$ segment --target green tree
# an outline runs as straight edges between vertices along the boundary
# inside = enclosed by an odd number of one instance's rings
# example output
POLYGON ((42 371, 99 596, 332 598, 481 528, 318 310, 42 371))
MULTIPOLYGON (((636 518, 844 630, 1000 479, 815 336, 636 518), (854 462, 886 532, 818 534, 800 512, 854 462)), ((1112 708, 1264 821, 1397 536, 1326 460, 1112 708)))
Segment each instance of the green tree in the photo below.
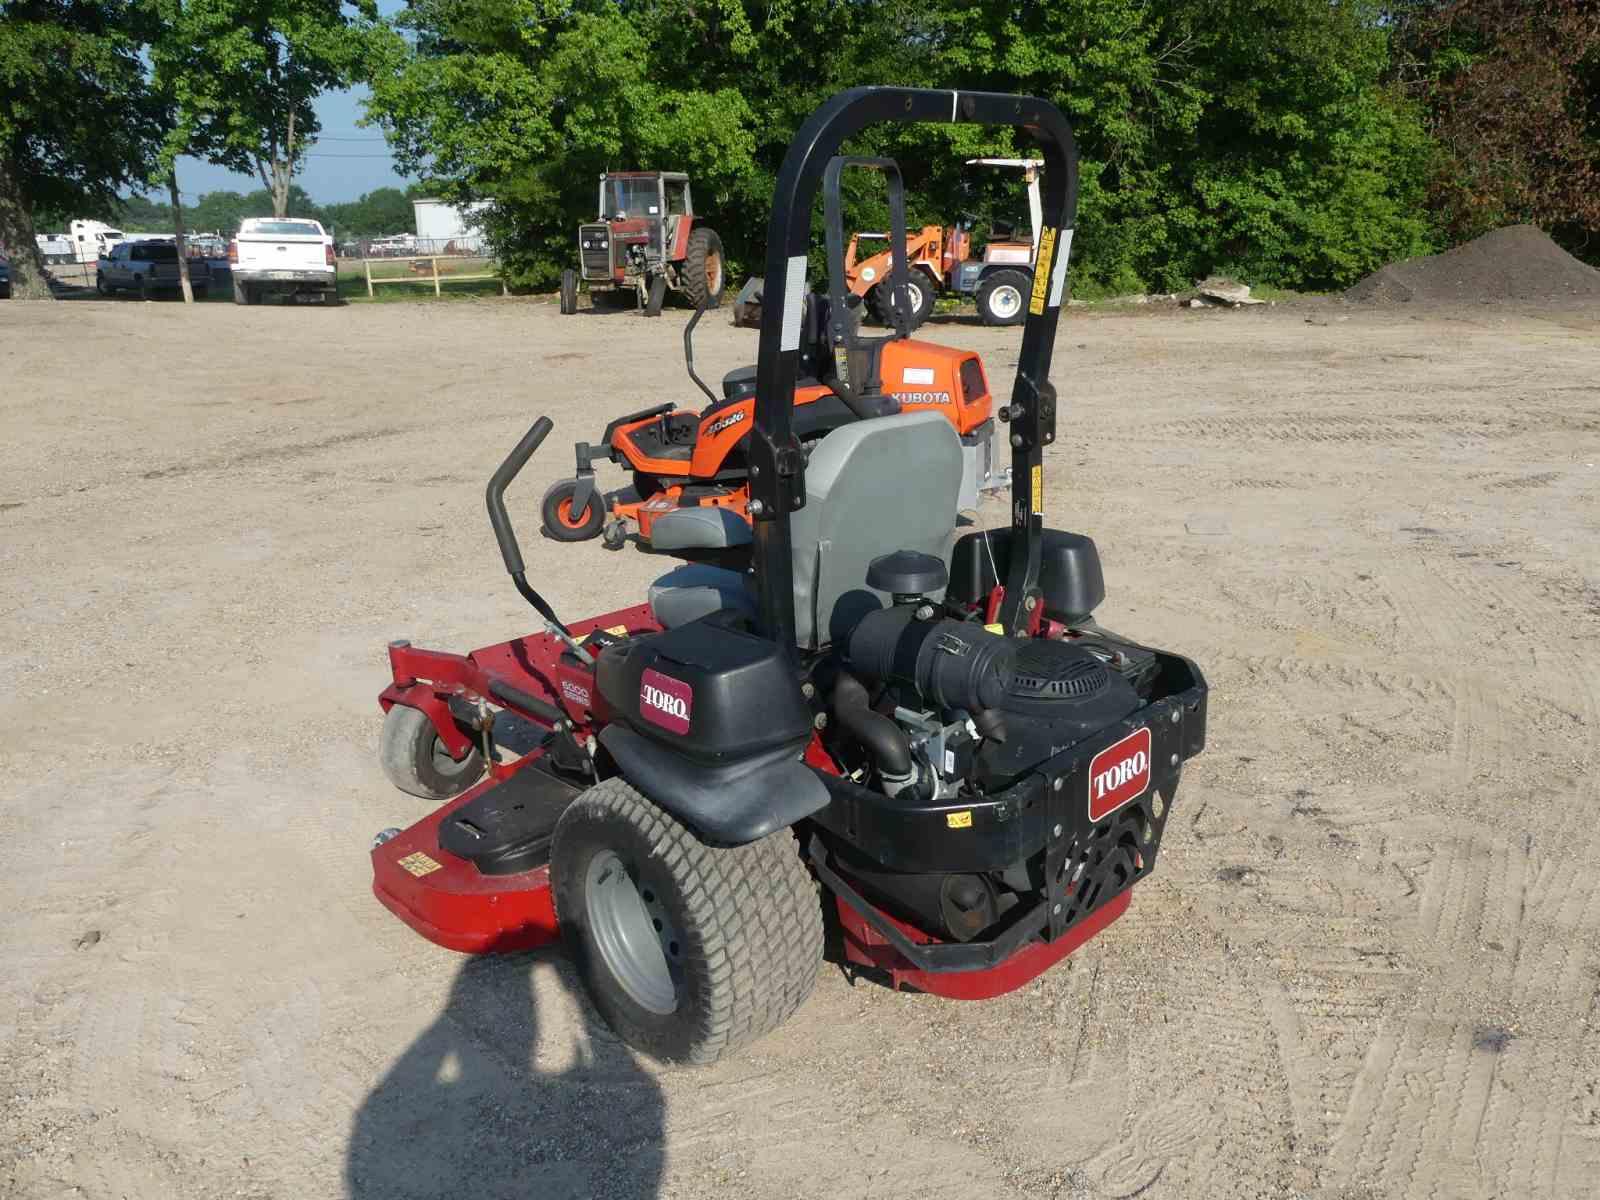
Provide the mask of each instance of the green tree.
POLYGON ((411 200, 405 192, 393 187, 382 187, 368 192, 355 201, 325 205, 322 210, 325 222, 337 227, 341 234, 358 237, 380 236, 404 232, 414 232, 414 212, 411 200))
MULTIPOLYGON (((593 215, 595 174, 608 168, 685 169, 694 176, 696 204, 720 231, 734 260, 759 261, 774 176, 793 129, 824 97, 846 86, 877 83, 1034 93, 1053 99, 1070 116, 1080 140, 1083 180, 1074 279, 1100 288, 1177 287, 1213 270, 1233 270, 1259 282, 1311 287, 1341 286, 1388 259, 1428 249, 1432 230, 1421 205, 1430 150, 1416 105, 1384 84, 1391 33, 1375 0, 1168 0, 1092 0, 1028 4, 957 0, 412 0, 376 59, 370 109, 407 167, 436 176, 445 199, 492 201, 487 228, 514 281, 547 287, 570 261, 573 223, 593 215)), ((948 221, 971 202, 959 189, 961 158, 1013 149, 1008 135, 958 125, 870 131, 854 148, 895 154, 911 191, 912 220, 948 221)), ((1021 199, 993 193, 977 207, 1014 214, 1021 199)), ((874 220, 864 196, 854 216, 874 220)))
POLYGON ((147 179, 161 131, 160 107, 152 102, 140 53, 146 13, 128 0, 8 0, 0 17, 0 244, 10 252, 14 296, 22 300, 51 298, 44 267, 35 240, 34 211, 75 214, 112 208, 118 189, 147 179))
POLYGON ((289 215, 292 181, 319 129, 313 101, 325 90, 348 87, 362 78, 377 19, 375 0, 184 0, 180 10, 174 0, 160 0, 168 17, 168 36, 156 69, 170 84, 181 116, 174 139, 196 138, 203 158, 257 174, 273 200, 273 216, 289 215))

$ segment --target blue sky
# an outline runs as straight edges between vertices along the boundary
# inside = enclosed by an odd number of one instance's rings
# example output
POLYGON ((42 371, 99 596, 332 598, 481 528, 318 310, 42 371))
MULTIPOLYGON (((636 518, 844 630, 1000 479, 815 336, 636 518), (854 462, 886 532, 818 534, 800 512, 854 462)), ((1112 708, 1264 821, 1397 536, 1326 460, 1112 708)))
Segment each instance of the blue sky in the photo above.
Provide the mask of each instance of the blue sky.
MULTIPOLYGON (((357 122, 362 115, 361 101, 369 94, 364 86, 348 92, 325 93, 316 103, 321 129, 317 145, 312 149, 295 181, 318 203, 345 202, 380 186, 403 186, 407 181, 396 173, 385 139, 376 128, 358 129, 357 122)), ((178 178, 185 202, 191 202, 204 192, 223 190, 249 192, 263 187, 258 176, 238 174, 188 157, 179 159, 178 178)), ((403 0, 379 0, 378 9, 388 17, 403 7, 403 0)))

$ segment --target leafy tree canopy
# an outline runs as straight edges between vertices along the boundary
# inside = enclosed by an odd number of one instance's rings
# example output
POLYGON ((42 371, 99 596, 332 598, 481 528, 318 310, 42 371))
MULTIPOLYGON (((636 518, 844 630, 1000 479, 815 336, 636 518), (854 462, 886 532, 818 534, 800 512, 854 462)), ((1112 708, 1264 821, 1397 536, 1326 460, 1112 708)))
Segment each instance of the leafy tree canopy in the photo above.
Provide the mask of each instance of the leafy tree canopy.
MULTIPOLYGON (((1417 106, 1385 85, 1390 34, 1373 0, 1171 0, 1078 0, 1073 4, 943 0, 411 0, 373 65, 371 116, 388 132, 406 166, 438 176, 448 198, 490 200, 488 228, 516 278, 547 287, 571 260, 574 223, 593 216, 596 176, 605 169, 682 169, 693 176, 696 204, 745 266, 759 262, 773 178, 793 129, 829 93, 861 82, 1031 92, 1055 100, 1074 121, 1084 158, 1077 277, 1098 288, 1177 287, 1213 270, 1232 270, 1259 282, 1312 287, 1344 284, 1386 261, 1429 249, 1430 225, 1422 205, 1429 148, 1417 106)), ((913 192, 913 220, 949 220, 969 204, 959 185, 961 158, 1013 149, 1006 136, 955 126, 876 133, 857 148, 895 153, 913 192)))

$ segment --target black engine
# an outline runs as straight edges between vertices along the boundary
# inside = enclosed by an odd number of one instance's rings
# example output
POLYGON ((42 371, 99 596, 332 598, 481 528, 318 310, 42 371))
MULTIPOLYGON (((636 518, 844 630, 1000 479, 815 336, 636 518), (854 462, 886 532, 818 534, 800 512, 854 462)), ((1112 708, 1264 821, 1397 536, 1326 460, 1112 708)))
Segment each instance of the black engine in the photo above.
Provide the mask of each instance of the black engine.
MULTIPOLYGON (((932 605, 904 603, 863 617, 848 640, 847 663, 852 673, 842 683, 845 705, 839 716, 853 732, 860 715, 851 704, 851 678, 889 686, 904 709, 935 710, 941 721, 965 715, 977 737, 969 781, 981 790, 1003 786, 1026 770, 1132 713, 1142 703, 1132 684, 1089 650, 1063 641, 1007 638, 972 622, 933 618, 932 605)), ((880 768, 891 788, 899 774, 897 757, 885 771, 880 754, 880 768)), ((863 742, 876 751, 885 739, 880 729, 863 742)))

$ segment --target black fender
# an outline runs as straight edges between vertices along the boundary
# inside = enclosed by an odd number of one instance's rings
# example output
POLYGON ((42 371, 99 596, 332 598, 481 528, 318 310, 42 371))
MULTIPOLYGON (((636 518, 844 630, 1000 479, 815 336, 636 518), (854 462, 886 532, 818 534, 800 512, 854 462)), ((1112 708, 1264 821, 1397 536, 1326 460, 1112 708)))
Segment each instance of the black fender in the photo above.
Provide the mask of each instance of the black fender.
POLYGON ((812 815, 830 803, 829 792, 814 772, 800 761, 800 748, 789 746, 729 762, 706 764, 690 759, 615 722, 600 732, 599 739, 630 784, 653 802, 707 839, 726 845, 748 844, 812 815))

